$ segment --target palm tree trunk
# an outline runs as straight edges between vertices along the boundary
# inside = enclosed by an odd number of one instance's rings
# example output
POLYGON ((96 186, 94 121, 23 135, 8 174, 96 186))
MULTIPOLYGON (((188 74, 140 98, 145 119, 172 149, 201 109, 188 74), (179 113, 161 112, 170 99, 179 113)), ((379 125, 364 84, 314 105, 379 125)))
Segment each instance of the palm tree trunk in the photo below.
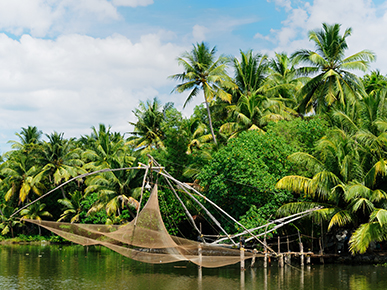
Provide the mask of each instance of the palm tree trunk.
POLYGON ((210 128, 214 143, 215 143, 216 146, 217 144, 217 143, 213 128, 212 123, 211 115, 208 101, 207 100, 206 96, 204 92, 204 88, 203 90, 204 96, 207 111, 209 122, 209 124, 210 128))

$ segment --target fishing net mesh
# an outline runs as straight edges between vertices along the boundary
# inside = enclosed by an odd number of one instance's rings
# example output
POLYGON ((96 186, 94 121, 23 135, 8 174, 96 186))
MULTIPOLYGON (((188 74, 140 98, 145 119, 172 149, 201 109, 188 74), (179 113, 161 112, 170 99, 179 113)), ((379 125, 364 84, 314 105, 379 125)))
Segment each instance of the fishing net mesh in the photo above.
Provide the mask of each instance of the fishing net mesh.
POLYGON ((137 218, 125 225, 120 226, 116 225, 94 225, 32 220, 24 220, 41 226, 70 241, 84 246, 95 245, 102 245, 127 257, 138 261, 157 264, 181 261, 190 261, 202 267, 220 267, 240 262, 243 259, 248 259, 253 257, 253 253, 249 252, 245 252, 241 256, 241 251, 237 249, 197 242, 182 238, 169 235, 161 217, 158 200, 157 185, 155 185, 146 204, 139 214, 137 218))

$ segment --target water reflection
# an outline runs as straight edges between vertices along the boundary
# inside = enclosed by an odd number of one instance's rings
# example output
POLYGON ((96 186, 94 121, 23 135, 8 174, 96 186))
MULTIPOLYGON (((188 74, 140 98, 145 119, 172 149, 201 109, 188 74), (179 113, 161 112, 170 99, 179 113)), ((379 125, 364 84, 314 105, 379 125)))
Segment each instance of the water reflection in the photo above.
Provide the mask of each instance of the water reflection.
POLYGON ((233 289, 262 289, 266 290, 277 289, 312 289, 317 290, 334 289, 369 290, 387 289, 387 276, 385 267, 342 265, 313 265, 302 268, 296 266, 292 267, 279 268, 274 264, 270 267, 264 269, 262 261, 257 261, 255 268, 250 268, 248 263, 245 271, 241 271, 239 265, 215 269, 201 268, 189 263, 158 265, 152 265, 136 262, 121 256, 102 247, 93 247, 89 249, 77 246, 62 247, 58 246, 14 246, 0 246, 0 289, 18 289, 22 290, 37 289, 153 289, 161 290, 166 289, 219 289, 224 290, 233 289))

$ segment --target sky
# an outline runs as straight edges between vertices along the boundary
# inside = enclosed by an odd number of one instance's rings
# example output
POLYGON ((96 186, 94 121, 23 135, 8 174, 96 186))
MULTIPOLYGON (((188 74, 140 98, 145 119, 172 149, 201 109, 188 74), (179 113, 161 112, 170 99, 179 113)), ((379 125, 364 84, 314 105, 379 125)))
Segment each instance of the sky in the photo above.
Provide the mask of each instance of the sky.
POLYGON ((204 101, 200 95, 183 110, 183 105, 188 94, 170 93, 177 83, 167 77, 183 71, 175 59, 186 51, 190 51, 195 43, 204 41, 211 47, 216 46, 219 55, 238 56, 240 51, 251 50, 273 56, 275 51, 291 53, 302 48, 313 49, 313 43, 308 41, 308 31, 321 29, 323 22, 330 24, 341 23, 343 32, 348 27, 352 27, 352 35, 347 38, 349 55, 365 49, 373 51, 378 57, 370 69, 380 69, 382 74, 387 74, 387 32, 387 1, 375 0, 238 0, 190 0, 0 0, 0 154, 10 150, 9 140, 19 140, 15 133, 20 132, 22 127, 35 126, 44 133, 63 132, 66 138, 90 134, 92 125, 97 127, 99 123, 111 126, 112 131, 126 133, 133 129, 129 122, 136 122, 133 111, 141 101, 151 100, 156 97, 163 103, 171 102, 187 116, 192 114, 194 106, 204 101))

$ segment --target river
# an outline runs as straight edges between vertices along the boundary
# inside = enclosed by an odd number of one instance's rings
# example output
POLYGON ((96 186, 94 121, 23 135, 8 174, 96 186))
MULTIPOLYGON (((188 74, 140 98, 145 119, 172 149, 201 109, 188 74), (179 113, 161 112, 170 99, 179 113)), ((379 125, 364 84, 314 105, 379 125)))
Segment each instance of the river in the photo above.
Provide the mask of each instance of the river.
POLYGON ((145 264, 131 260, 102 247, 86 248, 79 246, 39 245, 0 245, 0 289, 35 290, 39 289, 50 290, 108 289, 119 290, 124 289, 169 290, 173 289, 188 290, 200 289, 204 290, 253 289, 268 290, 272 289, 297 290, 301 289, 310 290, 334 289, 369 290, 387 289, 387 268, 382 266, 368 265, 317 265, 305 266, 303 270, 299 266, 279 268, 275 265, 265 269, 259 264, 253 268, 248 267, 242 274, 238 265, 212 269, 205 268, 200 271, 197 266, 190 263, 178 263, 159 265, 145 264))

